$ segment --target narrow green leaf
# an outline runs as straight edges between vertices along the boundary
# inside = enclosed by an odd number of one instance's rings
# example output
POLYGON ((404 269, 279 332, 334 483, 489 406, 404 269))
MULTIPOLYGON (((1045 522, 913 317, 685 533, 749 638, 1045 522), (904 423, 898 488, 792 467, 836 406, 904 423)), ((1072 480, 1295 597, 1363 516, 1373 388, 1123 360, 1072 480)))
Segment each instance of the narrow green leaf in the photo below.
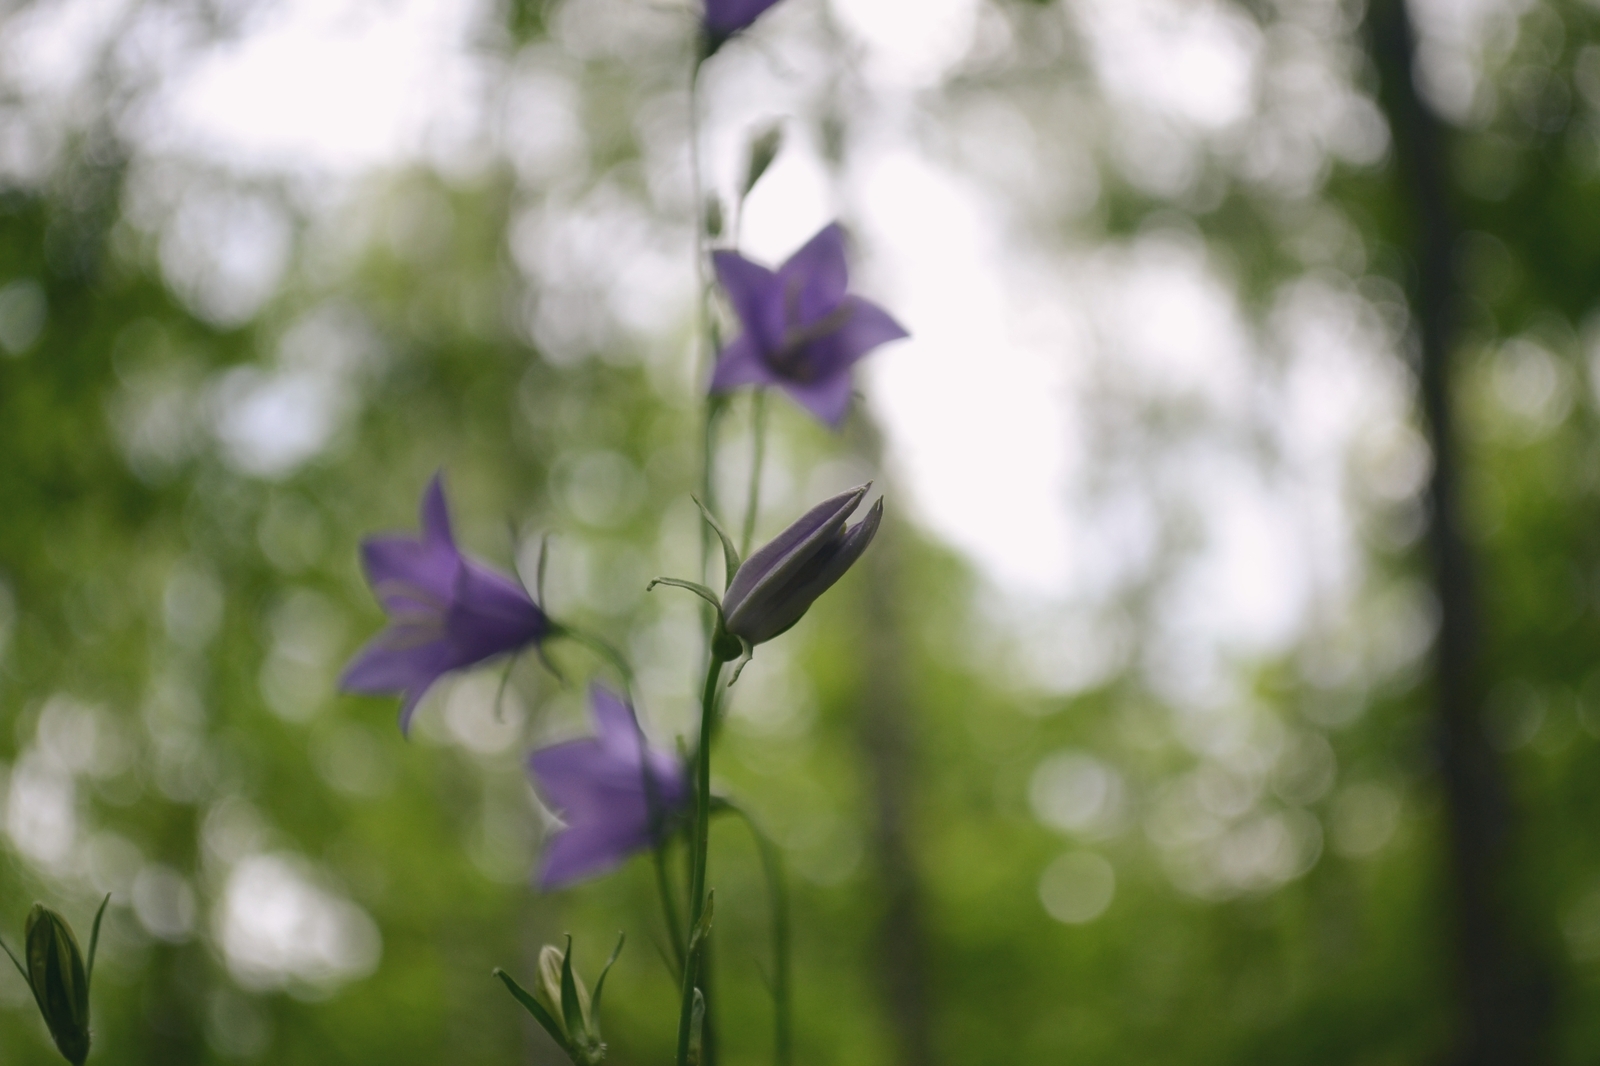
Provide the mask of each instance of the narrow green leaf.
POLYGON ((739 678, 744 668, 753 658, 754 646, 740 638, 740 643, 742 651, 740 656, 734 665, 732 673, 727 683, 731 687, 739 678))
POLYGON ((513 996, 535 1019, 549 1034, 564 1051, 570 1052, 566 1035, 560 1025, 538 1001, 502 969, 496 968, 492 975, 499 978, 513 996))
POLYGON ((725 566, 725 588, 730 585, 740 565, 740 557, 733 541, 707 507, 696 497, 691 496, 709 527, 716 533, 723 547, 725 566))
POLYGON ((535 597, 537 605, 541 610, 545 610, 545 582, 550 534, 546 533, 541 536, 540 549, 536 569, 535 597))
POLYGON ((622 952, 625 942, 625 931, 619 931, 619 938, 613 951, 604 966, 597 979, 595 988, 591 1000, 591 1013, 597 1029, 603 991, 608 974, 622 952))
POLYGON ((568 684, 566 676, 549 657, 545 649, 546 642, 542 641, 536 643, 534 647, 535 653, 544 668, 557 680, 558 684, 564 687, 568 684))
POLYGON ((97 947, 104 913, 111 897, 110 893, 108 893, 97 911, 92 927, 86 967, 86 984, 92 984, 92 979, 97 951, 97 947))
POLYGON ((712 928, 714 905, 714 889, 707 892, 705 907, 699 921, 691 933, 689 950, 692 956, 709 936, 712 928))
POLYGON ((588 1039, 587 1029, 572 968, 572 938, 569 933, 566 938, 566 947, 562 959, 561 982, 561 999, 560 1003, 564 1020, 574 1046, 582 1046, 588 1039))
POLYGON ((765 173, 775 159, 782 147, 784 131, 781 121, 769 124, 751 140, 748 149, 746 173, 741 195, 746 197, 765 173))
POLYGON ((28 983, 31 990, 31 982, 25 969, 22 963, 3 940, 0 940, 0 949, 4 950, 6 954, 11 960, 24 981, 28 983))
POLYGON ((646 591, 652 591, 656 586, 661 585, 685 589, 695 594, 713 606, 717 611, 720 619, 721 604, 720 600, 712 590, 702 584, 682 579, 663 577, 658 577, 650 582, 646 591))

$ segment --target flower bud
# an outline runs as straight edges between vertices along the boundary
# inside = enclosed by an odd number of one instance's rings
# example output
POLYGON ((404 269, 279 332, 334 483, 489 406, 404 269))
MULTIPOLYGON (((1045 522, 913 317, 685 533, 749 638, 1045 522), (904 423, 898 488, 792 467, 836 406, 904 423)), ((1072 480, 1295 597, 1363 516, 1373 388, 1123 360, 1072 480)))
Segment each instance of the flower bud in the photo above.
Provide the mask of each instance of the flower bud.
POLYGON ((869 491, 870 483, 834 497, 814 507, 771 542, 756 551, 738 569, 728 587, 722 603, 726 631, 753 646, 772 639, 796 624, 813 602, 842 576, 864 551, 878 530, 882 514, 881 497, 861 522, 846 530, 845 523, 869 491))
POLYGON ((555 1018, 559 1020, 570 1041, 580 1042, 590 1029, 590 1001, 587 989, 574 972, 571 977, 574 1002, 570 1003, 563 987, 563 973, 566 968, 566 953, 552 945, 546 945, 541 951, 539 962, 539 978, 535 993, 555 1018))
POLYGON ((624 939, 619 936, 618 943, 596 981, 592 1004, 589 992, 575 974, 571 964, 571 937, 565 950, 552 946, 543 947, 540 955, 538 976, 532 994, 525 990, 508 974, 496 968, 494 974, 562 1049, 576 1066, 599 1066, 606 1056, 606 1046, 601 1040, 595 1021, 607 976, 623 947, 624 939))
POLYGON ((91 1040, 89 1024, 89 980, 79 945, 69 925, 60 915, 41 904, 35 904, 27 917, 25 928, 25 953, 28 982, 51 1035, 61 1054, 74 1066, 81 1066, 88 1054, 91 1040))

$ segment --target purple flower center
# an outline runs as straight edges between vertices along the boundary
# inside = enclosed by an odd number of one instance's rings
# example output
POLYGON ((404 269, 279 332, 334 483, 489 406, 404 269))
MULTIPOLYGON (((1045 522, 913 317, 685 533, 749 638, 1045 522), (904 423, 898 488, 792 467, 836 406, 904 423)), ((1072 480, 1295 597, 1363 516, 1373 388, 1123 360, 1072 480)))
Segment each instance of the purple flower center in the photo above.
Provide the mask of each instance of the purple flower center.
POLYGON ((800 302, 805 280, 791 276, 784 288, 784 332, 775 351, 769 353, 768 362, 773 371, 790 380, 805 383, 817 380, 827 370, 818 360, 806 358, 806 350, 814 342, 825 339, 842 329, 854 311, 848 303, 840 303, 827 313, 809 323, 803 322, 800 302))

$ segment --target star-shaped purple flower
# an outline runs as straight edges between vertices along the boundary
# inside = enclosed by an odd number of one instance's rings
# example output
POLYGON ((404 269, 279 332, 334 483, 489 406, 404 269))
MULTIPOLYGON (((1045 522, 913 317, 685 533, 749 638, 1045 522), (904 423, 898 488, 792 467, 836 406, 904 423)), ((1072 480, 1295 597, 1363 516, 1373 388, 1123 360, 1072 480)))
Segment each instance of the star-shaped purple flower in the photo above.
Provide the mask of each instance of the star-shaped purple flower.
POLYGON ((707 54, 713 52, 732 35, 749 27, 768 9, 776 4, 777 0, 705 0, 704 27, 708 43, 707 54))
POLYGON ((399 719, 402 732, 407 732, 418 702, 437 679, 448 672, 481 663, 504 653, 516 652, 545 638, 553 629, 549 619, 518 582, 464 557, 455 546, 440 476, 434 476, 421 503, 422 537, 385 536, 366 539, 361 548, 367 579, 389 616, 389 625, 351 661, 340 680, 341 690, 374 695, 401 693, 405 696, 399 719))
POLYGON ((847 413, 852 393, 851 366, 874 348, 909 334, 877 305, 848 294, 844 230, 835 222, 824 228, 775 272, 727 250, 713 253, 717 276, 743 326, 743 332, 721 352, 711 382, 711 393, 722 393, 742 385, 777 385, 824 423, 837 428, 847 413))
POLYGON ((669 753, 647 748, 632 709, 621 699, 601 686, 591 686, 590 695, 597 736, 558 744, 530 753, 526 766, 541 791, 565 823, 547 848, 539 878, 542 889, 556 889, 615 867, 632 854, 655 845, 668 822, 687 810, 691 797, 688 779, 678 759, 669 753))

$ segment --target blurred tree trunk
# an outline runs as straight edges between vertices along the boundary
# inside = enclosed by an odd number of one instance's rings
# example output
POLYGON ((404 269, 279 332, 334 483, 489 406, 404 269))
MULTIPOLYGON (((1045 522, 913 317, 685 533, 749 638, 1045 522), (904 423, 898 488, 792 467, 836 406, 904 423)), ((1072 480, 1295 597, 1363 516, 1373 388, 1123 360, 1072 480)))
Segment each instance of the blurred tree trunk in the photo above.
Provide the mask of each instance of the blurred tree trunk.
MULTIPOLYGON (((927 978, 929 963, 922 886, 913 846, 912 808, 917 771, 911 713, 905 683, 905 658, 898 590, 901 580, 901 522, 888 514, 874 543, 863 559, 866 588, 863 619, 865 668, 857 738, 867 778, 871 822, 870 855, 874 861, 880 906, 874 940, 874 964, 891 1027, 897 1066, 936 1066, 927 978)), ((863 409, 853 417, 861 432, 857 451, 870 459, 874 469, 882 469, 882 448, 878 432, 863 409)))
POLYGON ((1513 818, 1504 765, 1483 728, 1482 640, 1476 601, 1473 561, 1461 524, 1459 454, 1451 395, 1457 306, 1453 259, 1459 231, 1452 213, 1445 129, 1419 96, 1416 84, 1416 41, 1405 0, 1372 0, 1367 17, 1368 42, 1381 78, 1381 103, 1393 135, 1395 170, 1408 233, 1395 235, 1401 247, 1409 247, 1415 268, 1409 296, 1415 320, 1421 408, 1434 462, 1427 490, 1428 526, 1427 543, 1440 614, 1434 657, 1434 727, 1450 837, 1449 889, 1454 924, 1459 1043, 1449 1061, 1467 1066, 1525 1066, 1542 1060, 1547 1047, 1548 980, 1528 945, 1517 935, 1505 877, 1514 857, 1513 818))

